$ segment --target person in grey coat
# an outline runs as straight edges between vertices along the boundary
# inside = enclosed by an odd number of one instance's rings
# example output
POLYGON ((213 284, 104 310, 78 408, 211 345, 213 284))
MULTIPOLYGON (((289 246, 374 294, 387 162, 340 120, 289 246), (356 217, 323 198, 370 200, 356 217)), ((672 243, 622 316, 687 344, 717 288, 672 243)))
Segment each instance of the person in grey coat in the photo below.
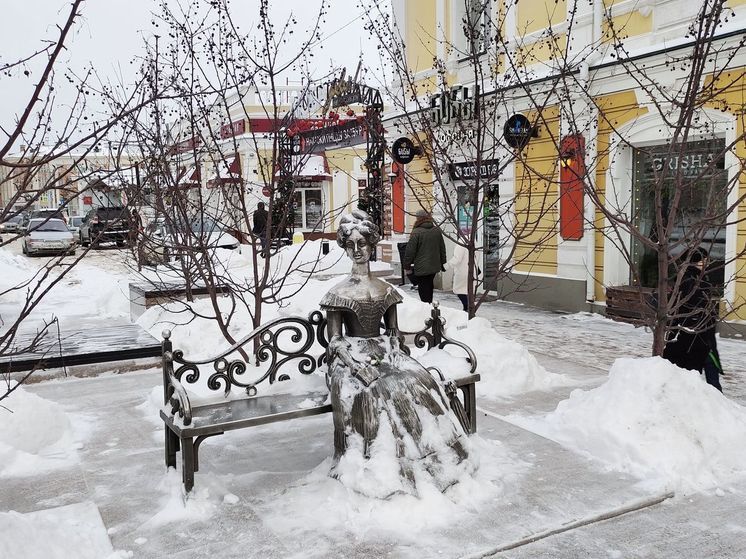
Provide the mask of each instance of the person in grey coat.
POLYGON ((422 209, 417 211, 416 218, 407 246, 403 264, 406 270, 412 270, 417 282, 418 291, 421 301, 431 303, 433 298, 433 284, 435 275, 442 270, 447 260, 446 255, 445 243, 440 229, 436 227, 429 212, 422 209))

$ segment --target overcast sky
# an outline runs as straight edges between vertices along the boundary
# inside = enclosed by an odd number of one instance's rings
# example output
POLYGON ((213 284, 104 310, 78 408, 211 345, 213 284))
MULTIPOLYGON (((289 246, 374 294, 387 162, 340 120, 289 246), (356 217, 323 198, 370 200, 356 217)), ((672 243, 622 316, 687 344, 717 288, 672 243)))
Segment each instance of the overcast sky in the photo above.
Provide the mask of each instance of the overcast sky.
MULTIPOLYGON (((136 67, 129 62, 142 53, 142 42, 160 30, 154 29, 152 13, 158 11, 158 2, 154 0, 86 0, 82 6, 83 18, 76 27, 74 36, 59 68, 70 66, 79 72, 89 64, 93 64, 100 75, 108 77, 122 76, 125 82, 130 81, 136 67)), ((44 39, 52 39, 58 36, 57 26, 64 23, 70 4, 70 0, 26 0, 22 2, 6 0, 2 2, 4 24, 0 37, 0 63, 5 63, 27 56, 42 46, 44 39)), ((318 75, 329 70, 330 65, 346 67, 354 72, 361 50, 371 66, 377 66, 375 46, 363 30, 364 18, 355 2, 348 0, 330 0, 326 21, 322 28, 323 41, 316 45, 314 61, 318 75)), ((19 74, 11 77, 0 77, 0 124, 7 126, 23 108, 38 78, 37 68, 32 66, 28 77, 19 74)), ((271 2, 271 10, 279 24, 292 11, 299 21, 296 37, 304 31, 318 12, 321 0, 277 0, 271 2)), ((231 11, 235 21, 244 29, 257 22, 257 0, 232 0, 231 11)))

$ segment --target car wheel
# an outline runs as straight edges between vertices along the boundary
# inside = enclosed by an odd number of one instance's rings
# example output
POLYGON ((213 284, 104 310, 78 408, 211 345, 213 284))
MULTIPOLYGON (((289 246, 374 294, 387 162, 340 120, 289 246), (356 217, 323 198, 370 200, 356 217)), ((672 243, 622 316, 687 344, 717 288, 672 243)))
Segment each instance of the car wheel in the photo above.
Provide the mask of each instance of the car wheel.
POLYGON ((116 246, 120 248, 123 247, 124 247, 125 243, 123 242, 125 241, 119 240, 116 241, 116 246))
POLYGON ((25 244, 25 242, 22 246, 22 252, 24 255, 28 255, 27 248, 25 244))
POLYGON ((82 233, 80 235, 80 242, 81 246, 85 247, 89 247, 90 245, 90 241, 88 241, 84 240, 82 233))
POLYGON ((76 255, 76 251, 74 250, 70 252, 69 251, 69 255, 74 256, 76 255))

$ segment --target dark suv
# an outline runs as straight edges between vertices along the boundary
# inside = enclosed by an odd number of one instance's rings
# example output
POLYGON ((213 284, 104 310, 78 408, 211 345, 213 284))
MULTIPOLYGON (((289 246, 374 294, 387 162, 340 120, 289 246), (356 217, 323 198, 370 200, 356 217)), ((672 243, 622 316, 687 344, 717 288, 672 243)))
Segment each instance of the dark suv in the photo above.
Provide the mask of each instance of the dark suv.
POLYGON ((86 247, 90 245, 97 246, 102 243, 115 242, 119 247, 123 246, 128 242, 131 223, 131 217, 129 211, 126 207, 98 207, 90 210, 85 216, 79 228, 79 241, 82 246, 86 247))

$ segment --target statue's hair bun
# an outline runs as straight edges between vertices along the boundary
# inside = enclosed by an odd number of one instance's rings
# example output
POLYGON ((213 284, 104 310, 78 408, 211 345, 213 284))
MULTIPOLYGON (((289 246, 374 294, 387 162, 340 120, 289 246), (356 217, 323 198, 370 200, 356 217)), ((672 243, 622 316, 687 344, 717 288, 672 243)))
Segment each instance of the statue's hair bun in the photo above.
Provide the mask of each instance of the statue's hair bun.
POLYGON ((347 240, 354 230, 358 230, 363 236, 367 238, 370 245, 373 246, 377 244, 380 239, 379 229, 366 212, 359 209, 355 209, 351 213, 343 215, 340 220, 340 224, 337 233, 337 242, 339 246, 344 248, 347 240))

